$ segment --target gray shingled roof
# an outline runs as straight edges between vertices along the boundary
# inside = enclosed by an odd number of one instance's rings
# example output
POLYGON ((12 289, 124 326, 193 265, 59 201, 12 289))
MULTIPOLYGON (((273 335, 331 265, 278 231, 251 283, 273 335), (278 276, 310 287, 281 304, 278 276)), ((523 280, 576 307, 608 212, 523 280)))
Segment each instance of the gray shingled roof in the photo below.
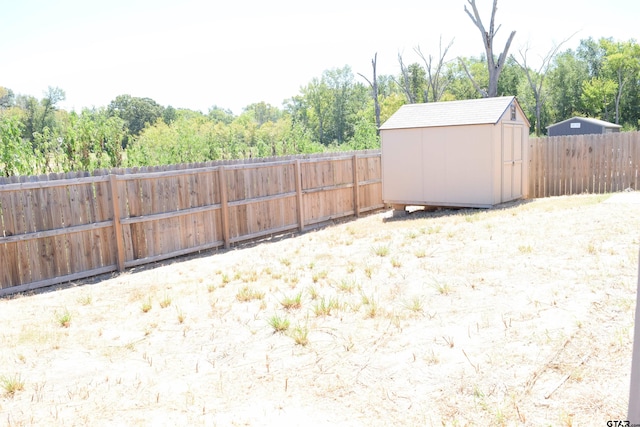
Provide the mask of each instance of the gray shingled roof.
POLYGON ((623 126, 616 124, 598 119, 593 118, 581 117, 576 116, 566 120, 547 126, 547 129, 558 125, 573 121, 582 121, 609 128, 620 128, 623 126))
POLYGON ((513 101, 513 96, 499 97, 465 100, 417 104, 405 104, 380 127, 381 130, 388 129, 415 128, 486 124, 496 124, 513 101))

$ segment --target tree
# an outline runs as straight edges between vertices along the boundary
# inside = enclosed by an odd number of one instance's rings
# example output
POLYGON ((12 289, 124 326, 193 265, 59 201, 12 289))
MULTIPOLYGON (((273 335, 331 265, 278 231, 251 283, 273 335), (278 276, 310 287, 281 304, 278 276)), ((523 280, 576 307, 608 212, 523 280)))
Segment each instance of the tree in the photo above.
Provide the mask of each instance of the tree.
POLYGON ((464 63, 462 63, 468 76, 472 81, 477 90, 481 93, 483 97, 494 97, 498 96, 498 81, 508 55, 508 51, 516 32, 512 31, 506 42, 504 50, 496 59, 494 55, 493 47, 494 39, 501 26, 495 27, 495 17, 497 9, 497 0, 493 0, 493 5, 490 23, 489 31, 486 31, 481 19, 474 0, 466 0, 473 10, 473 14, 469 11, 465 5, 464 10, 481 33, 486 55, 487 67, 489 74, 489 82, 487 90, 482 89, 473 79, 472 75, 468 71, 464 63))
POLYGON ((553 60, 557 54, 561 46, 571 38, 569 37, 550 49, 545 56, 541 58, 541 63, 537 70, 532 70, 527 63, 528 47, 519 51, 520 60, 513 58, 524 72, 528 81, 529 87, 533 94, 535 102, 534 110, 535 120, 535 132, 536 136, 541 136, 541 119, 542 105, 546 99, 543 93, 543 85, 549 68, 553 60))
POLYGON ((330 129, 332 136, 332 141, 341 144, 350 139, 354 132, 356 115, 366 104, 366 88, 361 84, 354 82, 354 77, 350 67, 346 67, 327 70, 323 74, 323 79, 329 89, 332 103, 330 117, 330 129))
MULTIPOLYGON (((138 136, 146 126, 153 125, 159 119, 163 119, 164 108, 152 99, 148 98, 143 98, 133 97, 126 94, 117 96, 108 106, 108 110, 110 115, 116 116, 124 120, 127 126, 129 133, 134 137, 138 136)), ((125 147, 129 141, 129 137, 124 141, 125 147)))
POLYGON ((453 38, 443 50, 442 45, 442 37, 440 37, 439 52, 438 62, 434 64, 434 59, 431 54, 427 57, 423 54, 419 46, 414 49, 424 62, 427 76, 427 91, 425 94, 425 102, 438 102, 441 98, 449 85, 451 81, 451 75, 446 75, 444 68, 446 55, 453 44, 453 38))
POLYGON ((35 173, 32 165, 34 155, 29 143, 22 138, 22 127, 24 126, 17 114, 13 114, 0 112, 0 176, 9 176, 35 173))
POLYGON ((57 109, 57 104, 61 101, 65 99, 65 92, 61 89, 57 87, 48 87, 47 91, 44 92, 44 96, 40 102, 34 96, 17 96, 16 104, 25 111, 24 120, 24 137, 30 141, 34 142, 34 134, 37 133, 43 134, 45 128, 53 129, 55 126, 55 121, 54 114, 57 109))
POLYGON ((6 109, 14 106, 15 104, 15 96, 12 90, 4 87, 0 86, 0 109, 6 109))
POLYGON ((577 54, 570 49, 556 56, 553 65, 548 73, 547 81, 553 121, 558 122, 568 119, 582 111, 581 97, 582 93, 583 83, 589 79, 589 72, 587 63, 579 58, 577 54))
POLYGON ((409 104, 425 102, 428 91, 428 87, 425 70, 417 63, 413 63, 408 66, 405 65, 401 54, 399 52, 398 59, 401 71, 401 81, 396 83, 401 87, 406 97, 409 104))
POLYGON ((612 77, 609 77, 617 82, 617 92, 615 96, 615 123, 619 125, 620 119, 620 105, 623 93, 627 86, 634 80, 638 81, 638 75, 640 71, 640 47, 634 41, 622 42, 614 42, 609 39, 602 39, 600 42, 606 53, 603 69, 612 77))
POLYGON ((592 117, 596 117, 608 121, 612 120, 610 116, 615 106, 615 99, 618 91, 617 82, 605 78, 599 77, 583 82, 581 101, 587 114, 592 117))
POLYGON ((291 116, 294 124, 301 124, 309 129, 314 136, 313 140, 327 146, 333 144, 341 144, 349 140, 353 135, 358 112, 367 106, 368 99, 367 88, 362 84, 354 82, 354 77, 349 66, 325 70, 320 78, 313 78, 309 84, 301 88, 301 95, 289 99, 286 104, 286 110, 291 116))
POLYGON ((228 109, 224 109, 215 105, 209 109, 208 116, 212 121, 216 123, 221 122, 219 123, 229 124, 233 121, 234 117, 232 111, 228 109))
POLYGON ((479 87, 488 85, 488 73, 485 64, 486 62, 484 57, 476 58, 458 58, 458 61, 452 64, 452 70, 454 77, 451 83, 448 87, 447 93, 451 99, 473 99, 483 96, 483 92, 479 87))
POLYGON ((257 123, 258 126, 262 126, 265 122, 276 122, 282 115, 282 111, 268 103, 262 102, 251 104, 244 108, 244 112, 252 114, 254 119, 257 123))
POLYGON ((381 124, 380 119, 380 112, 379 93, 378 89, 377 66, 377 53, 375 53, 372 62, 373 75, 372 80, 370 80, 362 74, 358 73, 361 77, 365 79, 371 88, 371 92, 372 98, 374 102, 374 109, 376 129, 376 135, 379 135, 379 129, 381 124))
POLYGON ((316 135, 316 140, 323 145, 327 145, 330 141, 330 137, 327 137, 327 126, 329 119, 329 114, 331 106, 331 95, 324 81, 314 77, 311 82, 306 87, 302 89, 302 93, 304 100, 303 105, 307 106, 308 113, 304 115, 307 119, 305 125, 309 125, 316 135))
POLYGON ((603 66, 606 53, 601 43, 596 42, 593 38, 591 38, 581 40, 577 50, 577 57, 587 64, 589 77, 594 78, 600 77, 603 66))

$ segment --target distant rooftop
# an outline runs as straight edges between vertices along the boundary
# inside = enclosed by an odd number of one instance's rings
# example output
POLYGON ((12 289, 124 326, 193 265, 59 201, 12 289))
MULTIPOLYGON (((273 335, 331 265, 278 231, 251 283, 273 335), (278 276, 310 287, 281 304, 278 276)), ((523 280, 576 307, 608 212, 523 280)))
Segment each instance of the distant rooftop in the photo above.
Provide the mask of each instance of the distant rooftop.
POLYGON ((611 128, 620 128, 623 126, 605 121, 599 119, 575 116, 571 118, 548 126, 547 125, 547 129, 552 127, 573 121, 581 121, 591 123, 595 125, 611 128))

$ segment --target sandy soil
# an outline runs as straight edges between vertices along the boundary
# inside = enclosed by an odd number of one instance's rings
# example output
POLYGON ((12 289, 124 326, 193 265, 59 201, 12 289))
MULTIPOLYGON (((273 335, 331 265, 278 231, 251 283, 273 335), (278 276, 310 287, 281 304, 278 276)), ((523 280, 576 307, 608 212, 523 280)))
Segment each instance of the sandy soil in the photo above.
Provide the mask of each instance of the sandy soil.
POLYGON ((640 205, 632 202, 635 195, 607 200, 607 196, 572 196, 514 203, 498 209, 416 212, 400 219, 383 212, 295 236, 174 261, 52 291, 0 300, 0 425, 87 425, 324 426, 605 425, 607 420, 626 418, 640 238, 640 205))

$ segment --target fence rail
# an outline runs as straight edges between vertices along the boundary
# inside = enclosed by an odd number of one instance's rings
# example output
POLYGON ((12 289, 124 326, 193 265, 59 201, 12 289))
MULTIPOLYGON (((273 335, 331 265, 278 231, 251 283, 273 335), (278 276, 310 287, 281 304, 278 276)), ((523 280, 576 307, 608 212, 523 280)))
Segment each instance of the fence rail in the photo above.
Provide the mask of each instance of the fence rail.
POLYGON ((98 171, 91 176, 85 173, 55 174, 37 177, 3 178, 0 183, 0 295, 40 288, 217 247, 221 247, 269 235, 299 230, 334 219, 382 208, 381 154, 378 150, 347 153, 213 163, 154 168, 117 169, 98 171))
POLYGON ((529 168, 529 197, 543 197, 587 193, 601 193, 622 191, 626 189, 640 190, 640 132, 623 132, 619 133, 533 138, 530 139, 529 168))

